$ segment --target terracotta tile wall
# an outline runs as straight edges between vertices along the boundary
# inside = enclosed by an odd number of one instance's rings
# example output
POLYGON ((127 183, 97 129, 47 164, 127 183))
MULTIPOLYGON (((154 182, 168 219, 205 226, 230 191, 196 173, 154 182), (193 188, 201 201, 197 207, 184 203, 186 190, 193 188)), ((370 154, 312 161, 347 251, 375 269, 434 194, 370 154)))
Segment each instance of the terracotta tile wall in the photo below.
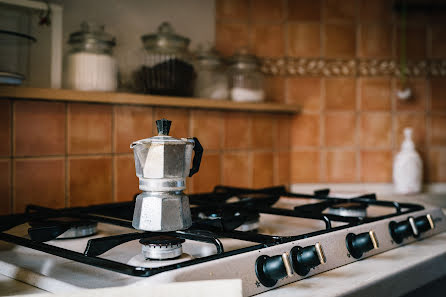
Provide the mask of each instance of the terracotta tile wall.
POLYGON ((1 99, 0 106, 0 214, 22 212, 29 203, 52 207, 77 206, 109 202, 131 200, 134 194, 138 192, 138 181, 135 175, 133 155, 129 146, 132 141, 155 135, 154 119, 165 117, 173 121, 171 135, 178 137, 196 136, 205 148, 201 171, 188 181, 188 192, 210 191, 217 184, 260 187, 288 183, 289 174, 288 129, 279 129, 287 118, 276 115, 245 112, 228 112, 135 106, 15 100, 1 99))
MULTIPOLYGON (((368 77, 352 77, 280 76, 268 76, 266 86, 269 100, 290 104, 300 104, 303 108, 303 113, 292 118, 290 124, 290 183, 325 182, 392 182, 392 158, 399 148, 404 127, 413 127, 416 144, 425 163, 425 182, 446 182, 446 78, 411 78, 409 84, 415 95, 407 102, 397 101, 395 94, 400 84, 397 78, 388 76, 368 77)), ((401 33, 399 16, 392 12, 393 0, 217 0, 216 46, 224 55, 230 55, 241 46, 247 47, 254 53, 263 57, 284 57, 344 59, 398 59, 400 51, 400 39, 401 33)), ((445 13, 426 16, 421 13, 409 14, 407 29, 407 55, 410 60, 446 58, 446 17, 445 13)), ((235 163, 239 160, 234 157, 230 162, 235 163)))
MULTIPOLYGON (((393 155, 399 147, 402 129, 408 125, 414 128, 414 137, 425 164, 425 181, 430 182, 446 182, 446 78, 417 78, 409 80, 415 94, 413 101, 401 103, 394 98, 398 82, 394 77, 325 77, 269 76, 266 85, 269 100, 289 104, 300 104, 304 112, 295 116, 226 111, 213 111, 133 106, 14 100, 0 100, 0 213, 21 212, 29 202, 54 207, 75 206, 106 202, 130 200, 139 189, 129 143, 155 134, 154 120, 165 117, 173 121, 172 136, 197 136, 206 149, 200 172, 188 181, 188 192, 209 191, 216 184, 250 187, 263 187, 278 184, 320 182, 390 182, 393 155)), ((398 57, 397 20, 391 11, 391 0, 328 0, 324 1, 312 0, 217 0, 216 44, 219 50, 228 55, 241 46, 247 46, 256 54, 267 57, 388 58, 398 57)), ((446 58, 446 25, 440 22, 446 18, 414 16, 409 21, 409 55, 411 59, 430 58, 446 58)))

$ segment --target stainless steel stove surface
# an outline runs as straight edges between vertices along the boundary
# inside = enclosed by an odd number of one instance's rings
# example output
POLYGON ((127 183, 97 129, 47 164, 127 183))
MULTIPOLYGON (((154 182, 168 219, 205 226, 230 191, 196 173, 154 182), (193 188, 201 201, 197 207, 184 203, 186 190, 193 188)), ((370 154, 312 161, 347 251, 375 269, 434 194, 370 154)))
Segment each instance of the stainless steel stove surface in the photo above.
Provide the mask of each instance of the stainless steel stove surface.
POLYGON ((189 196, 193 221, 192 227, 186 230, 170 232, 138 232, 131 227, 134 202, 55 210, 32 205, 28 206, 26 213, 0 217, 0 273, 51 292, 64 292, 81 288, 97 288, 125 286, 139 282, 155 283, 218 279, 240 278, 243 282, 243 295, 250 296, 368 257, 428 237, 446 230, 445 216, 440 209, 425 209, 421 205, 376 200, 373 194, 345 198, 331 197, 328 190, 317 191, 312 195, 289 193, 283 186, 258 190, 244 189, 218 186, 213 192, 189 196))

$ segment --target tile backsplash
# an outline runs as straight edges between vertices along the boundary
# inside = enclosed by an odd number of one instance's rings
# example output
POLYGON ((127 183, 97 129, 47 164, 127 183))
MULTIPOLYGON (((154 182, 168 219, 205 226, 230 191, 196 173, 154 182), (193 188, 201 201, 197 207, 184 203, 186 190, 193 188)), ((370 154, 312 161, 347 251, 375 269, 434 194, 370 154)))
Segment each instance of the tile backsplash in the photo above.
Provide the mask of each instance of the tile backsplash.
POLYGON ((30 100, 7 100, 1 99, 0 132, 0 213, 23 212, 27 204, 34 203, 49 207, 78 206, 92 204, 131 200, 134 194, 138 192, 138 181, 135 175, 133 154, 130 148, 131 142, 156 135, 154 120, 164 117, 173 121, 170 135, 178 137, 196 136, 205 148, 201 169, 192 179, 188 179, 188 192, 211 191, 216 184, 250 187, 270 186, 276 184, 287 184, 289 176, 288 130, 280 128, 287 116, 249 112, 213 111, 119 105, 53 102, 30 100))
MULTIPOLYGON (((424 162, 425 182, 446 182, 446 78, 421 75, 408 79, 414 95, 408 102, 398 101, 395 94, 400 84, 398 78, 392 75, 364 75, 354 70, 341 77, 311 71, 304 75, 280 74, 267 76, 266 88, 269 101, 303 106, 302 113, 295 116, 261 113, 118 105, 0 99, 0 213, 22 212, 27 204, 34 203, 52 207, 61 207, 130 200, 138 190, 138 181, 135 175, 133 155, 129 146, 132 141, 155 135, 155 120, 164 117, 173 121, 171 135, 177 137, 196 136, 205 148, 201 171, 188 181, 188 192, 210 191, 217 184, 248 187, 259 187, 295 183, 318 183, 391 182, 393 157, 400 147, 403 127, 413 127, 415 142, 424 162)), ((225 56, 244 46, 263 58, 279 60, 286 57, 338 61, 382 59, 398 60, 400 31, 397 15, 392 12, 392 1, 380 0, 278 0, 216 0, 216 46, 225 56)), ((413 15, 408 18, 407 53, 410 61, 446 58, 446 17, 413 15)))
MULTIPOLYGON (((434 78, 422 73, 408 79, 408 85, 414 94, 408 102, 396 99, 396 92, 401 85, 397 76, 390 75, 394 70, 383 71, 379 67, 392 67, 391 61, 398 63, 401 55, 401 18, 392 8, 394 1, 384 0, 283 0, 279 1, 257 0, 217 0, 216 45, 224 55, 230 55, 241 46, 247 47, 254 53, 272 62, 267 62, 267 91, 270 99, 281 103, 302 105, 304 111, 290 120, 290 183, 345 182, 391 182, 393 156, 399 149, 402 139, 402 132, 405 127, 413 127, 415 142, 424 162, 425 182, 446 182, 446 79, 442 73, 434 78), (319 61, 330 61, 341 66, 356 65, 342 76, 324 74, 323 70, 313 70, 304 59, 319 61), (298 59, 306 69, 300 72, 298 67, 286 68, 294 63, 291 59, 298 59), (374 73, 373 59, 383 61, 374 73)), ((435 61, 446 58, 446 17, 442 11, 428 15, 418 12, 408 14, 406 33, 406 51, 409 62, 435 61)), ((412 0, 409 4, 418 3, 412 0)))

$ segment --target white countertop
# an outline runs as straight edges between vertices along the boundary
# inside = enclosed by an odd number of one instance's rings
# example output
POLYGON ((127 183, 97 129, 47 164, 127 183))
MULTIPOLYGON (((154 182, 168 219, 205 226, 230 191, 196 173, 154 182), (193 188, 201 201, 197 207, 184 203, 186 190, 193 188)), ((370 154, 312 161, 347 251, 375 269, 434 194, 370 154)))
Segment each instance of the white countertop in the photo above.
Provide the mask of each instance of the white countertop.
POLYGON ((43 293, 47 292, 43 290, 24 283, 10 278, 0 274, 0 295, 3 296, 10 296, 14 295, 29 294, 43 293))

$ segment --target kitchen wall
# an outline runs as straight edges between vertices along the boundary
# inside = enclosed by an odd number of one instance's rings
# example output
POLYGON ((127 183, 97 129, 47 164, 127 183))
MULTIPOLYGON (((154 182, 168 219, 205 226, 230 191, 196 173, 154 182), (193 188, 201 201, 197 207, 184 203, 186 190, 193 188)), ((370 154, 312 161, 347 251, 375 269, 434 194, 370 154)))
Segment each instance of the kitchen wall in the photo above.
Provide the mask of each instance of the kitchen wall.
POLYGON ((200 172, 188 181, 188 192, 211 191, 216 184, 250 187, 258 187, 288 183, 287 131, 281 128, 284 118, 276 115, 244 112, 228 112, 118 105, 52 102, 2 99, 0 103, 0 197, 0 213, 22 212, 27 204, 32 203, 50 207, 76 206, 110 202, 131 200, 134 194, 138 192, 138 181, 135 175, 133 155, 129 146, 133 141, 156 135, 154 121, 164 117, 173 121, 171 135, 178 137, 196 136, 205 149, 200 172))
POLYGON ((290 124, 290 183, 332 182, 392 182, 392 160, 402 141, 402 131, 404 127, 413 127, 415 142, 425 164, 425 182, 446 182, 446 79, 436 72, 436 61, 446 58, 446 19, 444 11, 428 16, 422 13, 409 13, 407 24, 407 55, 415 77, 408 80, 415 96, 406 102, 397 100, 395 94, 400 85, 399 80, 391 73, 399 61, 401 44, 400 18, 392 10, 393 1, 383 0, 299 0, 277 1, 259 0, 253 1, 218 0, 217 5, 216 43, 219 50, 228 56, 240 47, 247 47, 258 55, 266 57, 266 70, 271 74, 268 79, 268 88, 273 99, 282 103, 303 105, 303 114, 294 117, 290 124), (428 63, 432 62, 432 78, 418 68, 428 63))
MULTIPOLYGON (((199 138, 205 148, 201 171, 188 181, 188 192, 209 191, 216 184, 249 187, 263 187, 288 183, 367 182, 391 182, 391 161, 399 146, 403 127, 412 126, 415 131, 415 140, 425 163, 425 182, 446 182, 446 79, 441 77, 442 70, 425 75, 422 71, 409 81, 416 95, 409 102, 399 102, 395 97, 398 81, 392 68, 398 56, 398 41, 397 18, 391 11, 391 1, 316 1, 278 1, 220 0, 215 3, 216 15, 212 19, 217 47, 226 55, 232 54, 235 49, 245 46, 264 58, 264 71, 268 73, 266 87, 269 100, 289 104, 300 104, 303 108, 302 114, 295 116, 225 111, 214 111, 103 104, 93 104, 16 100, 0 100, 0 213, 21 212, 29 202, 52 207, 75 206, 106 202, 130 200, 139 187, 134 171, 133 157, 129 145, 132 141, 155 135, 154 120, 164 117, 173 121, 172 134, 177 137, 194 136, 199 138)), ((408 53, 410 61, 442 61, 446 54, 445 18, 416 15, 409 18, 408 53)), ((121 19, 118 12, 129 10, 125 15, 130 16, 138 9, 120 5, 131 2, 142 10, 143 2, 134 0, 107 5, 100 1, 88 2, 105 10, 113 10, 105 23, 124 36, 135 29, 126 29, 133 24, 131 18, 121 19)), ((105 18, 106 14, 97 8, 88 10, 86 2, 66 0, 65 5, 65 22, 75 29, 84 12, 92 18, 94 14, 105 18), (80 17, 70 16, 70 12, 80 17)), ((154 29, 165 18, 147 8, 139 17, 155 20, 153 26, 128 35, 132 40, 118 39, 129 51, 139 46, 139 36, 154 29)), ((176 18, 171 20, 179 32, 198 40, 204 36, 213 40, 214 35, 189 31, 181 25, 175 25, 176 18)), ((412 72, 416 74, 421 64, 411 63, 412 72)), ((195 6, 194 11, 183 14, 203 13, 195 6)), ((189 4, 205 2, 180 2, 189 4)), ((135 23, 144 24, 135 18, 135 23)))

